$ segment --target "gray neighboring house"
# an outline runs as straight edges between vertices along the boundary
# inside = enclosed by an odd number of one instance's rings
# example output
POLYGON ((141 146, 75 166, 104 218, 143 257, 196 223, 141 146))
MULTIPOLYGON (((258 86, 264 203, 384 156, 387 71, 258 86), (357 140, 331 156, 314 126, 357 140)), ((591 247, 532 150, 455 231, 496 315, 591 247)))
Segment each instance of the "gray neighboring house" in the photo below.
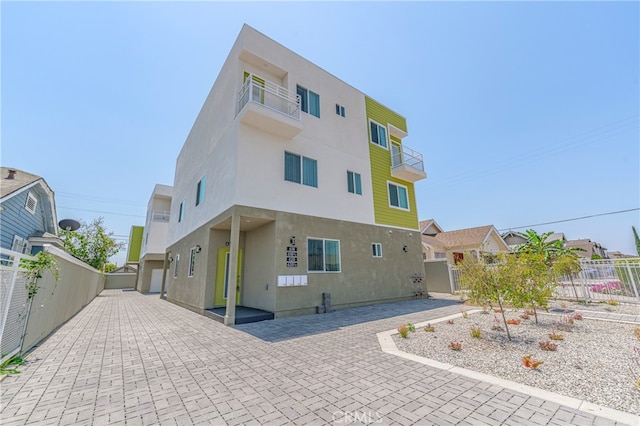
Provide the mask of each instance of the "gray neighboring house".
POLYGON ((54 194, 52 190, 42 177, 15 168, 1 167, 0 174, 0 248, 30 254, 37 252, 40 245, 36 242, 42 240, 57 240, 58 230, 54 194))

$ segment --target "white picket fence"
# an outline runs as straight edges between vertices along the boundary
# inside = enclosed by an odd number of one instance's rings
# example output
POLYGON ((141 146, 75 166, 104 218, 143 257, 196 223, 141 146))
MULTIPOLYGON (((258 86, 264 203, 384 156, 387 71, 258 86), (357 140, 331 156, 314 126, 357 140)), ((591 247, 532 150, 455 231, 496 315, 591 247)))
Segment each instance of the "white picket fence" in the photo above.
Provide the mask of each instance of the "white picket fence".
POLYGON ((22 339, 27 321, 29 310, 28 302, 27 298, 26 281, 19 266, 21 259, 30 256, 9 250, 0 248, 0 344, 1 362, 20 352, 22 339))
MULTIPOLYGON (((587 301, 600 301, 615 300, 619 302, 640 303, 640 258, 607 260, 580 260, 581 271, 573 276, 559 277, 554 293, 554 298, 572 299, 576 297, 587 301)), ((459 282, 459 271, 457 267, 449 264, 449 276, 452 293, 464 291, 459 282)))

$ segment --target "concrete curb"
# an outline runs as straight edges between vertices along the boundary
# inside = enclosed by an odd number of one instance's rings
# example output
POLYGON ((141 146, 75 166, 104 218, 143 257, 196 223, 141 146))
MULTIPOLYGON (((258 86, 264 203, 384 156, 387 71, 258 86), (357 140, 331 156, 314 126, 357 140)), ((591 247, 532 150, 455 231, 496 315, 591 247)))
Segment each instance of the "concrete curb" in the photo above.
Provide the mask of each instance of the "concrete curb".
MULTIPOLYGON (((382 351, 393 355, 435 368, 452 372, 470 378, 494 385, 559 404, 591 414, 633 426, 639 425, 640 421, 637 415, 601 406, 585 401, 508 380, 444 363, 416 355, 400 351, 393 340, 392 335, 398 334, 398 330, 389 330, 377 333, 377 337, 382 351)), ((416 328, 438 323, 462 317, 462 314, 456 314, 415 324, 416 328)), ((466 311, 470 314, 480 312, 480 309, 466 311)), ((588 318, 599 320, 595 318, 588 318)))

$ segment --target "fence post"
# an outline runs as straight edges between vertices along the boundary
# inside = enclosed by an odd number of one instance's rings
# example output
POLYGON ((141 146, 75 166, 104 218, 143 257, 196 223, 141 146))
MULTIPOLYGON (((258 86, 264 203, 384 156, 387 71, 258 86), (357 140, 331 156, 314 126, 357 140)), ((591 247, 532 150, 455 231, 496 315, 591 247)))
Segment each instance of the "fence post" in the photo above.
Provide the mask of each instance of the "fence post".
POLYGON ((626 267, 627 267, 627 271, 629 275, 634 293, 636 298, 640 300, 640 296, 639 294, 637 285, 635 281, 633 272, 631 268, 630 263, 629 261, 625 261, 626 267))

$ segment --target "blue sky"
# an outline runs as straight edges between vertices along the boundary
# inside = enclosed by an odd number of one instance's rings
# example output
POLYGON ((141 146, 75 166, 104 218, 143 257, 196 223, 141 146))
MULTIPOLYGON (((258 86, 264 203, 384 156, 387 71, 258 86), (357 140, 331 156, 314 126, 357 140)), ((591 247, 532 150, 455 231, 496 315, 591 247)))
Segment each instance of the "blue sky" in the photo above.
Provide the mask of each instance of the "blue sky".
MULTIPOLYGON (((4 2, 0 6, 2 24, 1 163, 43 176, 55 192, 59 218, 90 220, 101 215, 115 235, 128 236, 131 225, 143 225, 147 202, 156 183, 172 185, 176 157, 242 25, 246 23, 406 117, 410 134, 404 143, 423 154, 428 178, 415 184, 420 219, 433 218, 446 230, 493 224, 498 230, 631 209, 640 208, 639 95, 639 2, 202 2, 184 3, 162 2, 4 2)), ((609 249, 635 254, 631 225, 640 229, 640 213, 636 211, 533 227, 539 232, 564 232, 569 239, 590 238, 609 249)), ((124 254, 113 259, 122 265, 124 254)))

